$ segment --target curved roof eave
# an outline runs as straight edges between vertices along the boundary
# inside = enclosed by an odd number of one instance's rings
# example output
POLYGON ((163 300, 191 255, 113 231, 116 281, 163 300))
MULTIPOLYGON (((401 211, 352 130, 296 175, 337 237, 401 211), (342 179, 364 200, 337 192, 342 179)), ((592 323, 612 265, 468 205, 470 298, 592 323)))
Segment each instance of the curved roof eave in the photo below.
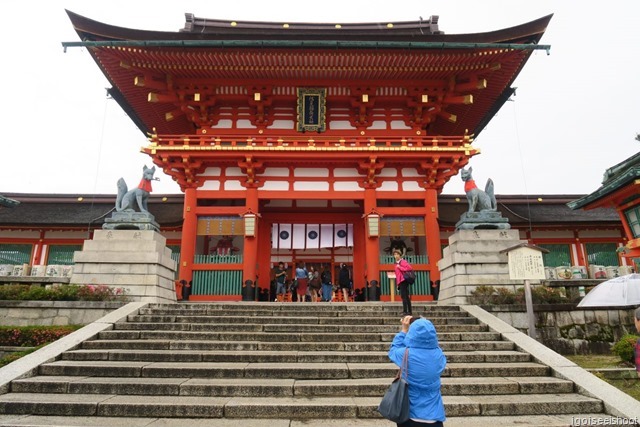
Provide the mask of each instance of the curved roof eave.
POLYGON ((244 20, 245 26, 232 26, 230 21, 210 20, 210 22, 223 23, 212 32, 197 32, 179 31, 173 32, 140 30, 111 25, 90 19, 70 11, 65 10, 81 40, 181 40, 313 40, 362 41, 446 42, 467 43, 514 43, 537 44, 544 33, 553 14, 516 26, 488 32, 463 34, 421 33, 421 21, 397 23, 398 30, 395 25, 390 28, 374 23, 370 25, 371 29, 361 29, 355 33, 343 29, 349 24, 343 24, 342 29, 335 28, 335 23, 306 29, 303 24, 289 23, 286 29, 282 23, 264 23, 255 22, 250 25, 244 20))

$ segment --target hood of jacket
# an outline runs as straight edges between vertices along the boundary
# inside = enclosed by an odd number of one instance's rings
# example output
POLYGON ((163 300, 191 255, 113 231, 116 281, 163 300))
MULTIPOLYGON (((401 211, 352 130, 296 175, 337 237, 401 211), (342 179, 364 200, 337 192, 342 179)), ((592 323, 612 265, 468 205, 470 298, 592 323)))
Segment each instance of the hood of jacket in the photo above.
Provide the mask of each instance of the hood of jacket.
POLYGON ((405 346, 413 348, 435 349, 439 347, 438 340, 435 328, 431 321, 421 318, 414 321, 410 326, 405 338, 405 346))

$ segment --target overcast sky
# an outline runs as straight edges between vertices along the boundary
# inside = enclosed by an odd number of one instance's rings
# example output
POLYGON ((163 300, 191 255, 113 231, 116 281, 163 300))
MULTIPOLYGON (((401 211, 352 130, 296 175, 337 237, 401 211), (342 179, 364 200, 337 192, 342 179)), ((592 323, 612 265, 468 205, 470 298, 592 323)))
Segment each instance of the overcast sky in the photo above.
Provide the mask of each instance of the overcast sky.
MULTIPOLYGON (((3 124, 1 140, 4 153, 0 177, 0 193, 115 194, 117 178, 124 177, 130 187, 138 184, 144 163, 151 166, 150 158, 138 152, 148 141, 115 102, 105 97, 108 83, 85 48, 69 48, 65 54, 61 42, 79 40, 65 12, 65 8, 103 23, 145 30, 177 31, 184 26, 184 12, 205 18, 286 22, 382 22, 416 20, 439 14, 439 28, 447 34, 491 31, 521 24, 549 14, 555 14, 540 44, 551 44, 550 56, 543 51, 535 51, 514 84, 517 91, 511 102, 507 102, 473 143, 483 152, 471 160, 475 180, 482 188, 487 178, 494 179, 496 194, 587 194, 599 188, 604 170, 636 153, 640 145, 634 138, 640 131, 640 24, 640 4, 637 0, 598 2, 591 0, 536 1, 456 0, 429 1, 323 0, 319 2, 266 1, 112 0, 99 2, 80 0, 3 0, 0 18, 0 34, 3 40, 2 83, 3 124)), ((179 187, 160 172, 160 182, 154 183, 154 193, 180 193, 179 187)), ((463 194, 462 180, 456 175, 444 188, 446 194, 463 194)))

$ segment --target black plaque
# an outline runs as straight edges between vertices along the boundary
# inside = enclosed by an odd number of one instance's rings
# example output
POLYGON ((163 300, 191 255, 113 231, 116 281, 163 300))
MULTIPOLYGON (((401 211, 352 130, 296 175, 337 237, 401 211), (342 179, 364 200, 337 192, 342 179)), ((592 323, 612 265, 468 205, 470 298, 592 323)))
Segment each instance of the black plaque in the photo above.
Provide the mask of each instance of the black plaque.
POLYGON ((303 131, 323 132, 326 128, 326 88, 297 88, 297 131, 303 131))

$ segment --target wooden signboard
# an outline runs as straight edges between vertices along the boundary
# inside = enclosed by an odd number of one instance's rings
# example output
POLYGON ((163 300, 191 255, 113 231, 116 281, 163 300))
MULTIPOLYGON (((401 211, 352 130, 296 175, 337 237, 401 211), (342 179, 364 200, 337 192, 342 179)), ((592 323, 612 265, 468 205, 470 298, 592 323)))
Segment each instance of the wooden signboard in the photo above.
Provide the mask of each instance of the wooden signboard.
POLYGON ((326 128, 326 88, 297 88, 297 130, 302 131, 323 132, 326 128))

